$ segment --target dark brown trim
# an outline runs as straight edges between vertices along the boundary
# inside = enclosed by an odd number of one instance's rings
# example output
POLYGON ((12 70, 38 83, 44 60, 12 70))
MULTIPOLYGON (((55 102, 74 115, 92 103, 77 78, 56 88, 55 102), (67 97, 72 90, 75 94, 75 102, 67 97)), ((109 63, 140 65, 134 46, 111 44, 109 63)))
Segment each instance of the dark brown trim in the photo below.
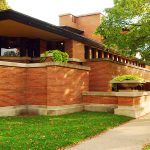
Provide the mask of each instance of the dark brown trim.
POLYGON ((70 31, 81 35, 82 34, 85 32, 83 31, 72 27, 66 26, 59 26, 59 27, 70 31))

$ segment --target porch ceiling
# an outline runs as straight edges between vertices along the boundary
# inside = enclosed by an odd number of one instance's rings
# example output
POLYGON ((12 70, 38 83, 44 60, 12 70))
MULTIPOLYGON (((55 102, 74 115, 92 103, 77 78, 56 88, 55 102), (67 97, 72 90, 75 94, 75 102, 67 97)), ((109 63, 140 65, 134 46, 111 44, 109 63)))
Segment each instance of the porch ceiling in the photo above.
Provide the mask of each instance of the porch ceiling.
POLYGON ((20 37, 35 38, 39 38, 44 40, 48 40, 48 41, 52 40, 56 41, 65 40, 66 38, 62 36, 46 31, 38 28, 32 27, 34 26, 27 25, 17 22, 13 20, 8 19, 6 20, 0 20, 0 29, 3 29, 0 32, 0 36, 5 36, 16 37, 20 37))

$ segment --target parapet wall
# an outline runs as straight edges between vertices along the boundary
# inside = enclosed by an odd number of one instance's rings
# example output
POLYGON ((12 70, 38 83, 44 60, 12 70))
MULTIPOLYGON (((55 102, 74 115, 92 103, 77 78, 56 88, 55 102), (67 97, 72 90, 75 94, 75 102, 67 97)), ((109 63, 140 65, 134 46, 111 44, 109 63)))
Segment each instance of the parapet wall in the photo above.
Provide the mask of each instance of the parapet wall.
POLYGON ((128 74, 132 74, 140 76, 147 80, 150 80, 150 69, 142 68, 140 67, 127 64, 119 63, 109 60, 100 60, 96 61, 89 61, 85 63, 85 65, 91 67, 90 75, 89 88, 90 91, 112 91, 111 84, 109 83, 112 78, 118 75, 128 74))
MULTIPOLYGON (((26 64, 16 63, 4 62, 0 62, 0 107, 4 109, 0 109, 0 115, 16 115, 20 113, 26 113, 26 111, 33 113, 44 114, 53 114, 53 110, 58 108, 56 106, 61 106, 66 108, 66 105, 78 105, 82 103, 82 91, 88 91, 89 83, 89 72, 90 68, 78 65, 58 63, 48 63, 26 64), (48 112, 48 107, 50 107, 48 112)), ((79 109, 84 109, 82 108, 78 106, 79 109)), ((66 112, 61 112, 64 113, 66 112)))

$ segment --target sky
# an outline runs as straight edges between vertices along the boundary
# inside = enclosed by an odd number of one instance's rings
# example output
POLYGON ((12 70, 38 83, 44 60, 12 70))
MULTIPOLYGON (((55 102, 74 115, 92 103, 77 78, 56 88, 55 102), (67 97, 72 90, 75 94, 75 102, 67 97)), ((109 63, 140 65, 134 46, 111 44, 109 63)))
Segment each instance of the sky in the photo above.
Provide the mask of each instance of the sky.
POLYGON ((101 12, 102 14, 105 8, 109 8, 113 6, 113 0, 7 0, 8 3, 11 8, 15 10, 31 16, 42 20, 56 25, 59 25, 59 15, 63 14, 70 13, 74 15, 80 15, 90 13, 101 12))

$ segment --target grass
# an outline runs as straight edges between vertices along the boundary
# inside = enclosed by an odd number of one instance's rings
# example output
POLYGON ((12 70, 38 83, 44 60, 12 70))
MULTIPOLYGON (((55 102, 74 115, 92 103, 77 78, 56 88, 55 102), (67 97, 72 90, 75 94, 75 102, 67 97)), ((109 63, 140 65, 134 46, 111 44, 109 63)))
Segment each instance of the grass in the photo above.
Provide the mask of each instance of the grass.
POLYGON ((68 146, 69 145, 77 143, 82 140, 100 133, 108 129, 123 123, 127 121, 131 120, 131 118, 123 116, 119 116, 108 113, 88 112, 79 112, 81 113, 77 113, 60 116, 44 116, 22 117, 0 117, 0 149, 9 150, 28 150, 26 149, 34 150, 53 150, 68 146))
POLYGON ((143 149, 146 150, 150 150, 150 144, 148 145, 143 149))

